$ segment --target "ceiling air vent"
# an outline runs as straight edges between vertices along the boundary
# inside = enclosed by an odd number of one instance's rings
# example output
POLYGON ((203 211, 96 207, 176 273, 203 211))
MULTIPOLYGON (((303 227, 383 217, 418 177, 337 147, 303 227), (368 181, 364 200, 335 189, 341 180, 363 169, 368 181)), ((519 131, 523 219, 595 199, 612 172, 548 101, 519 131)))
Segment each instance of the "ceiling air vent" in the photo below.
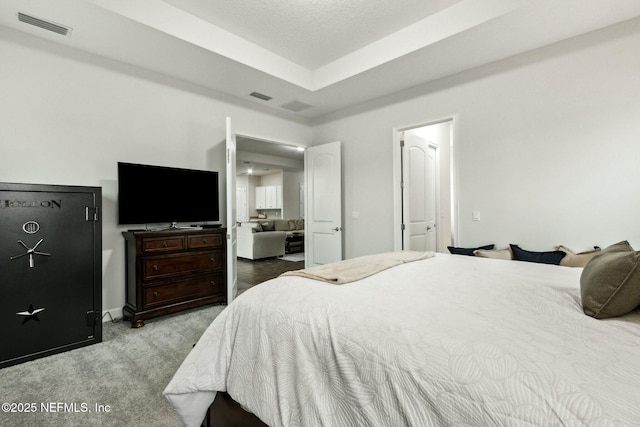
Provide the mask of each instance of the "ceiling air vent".
POLYGON ((281 106, 282 108, 295 112, 299 112, 306 109, 311 107, 311 105, 306 104, 302 102, 295 100, 293 101, 288 103, 281 106))
POLYGON ((265 101, 268 101, 272 99, 270 96, 262 94, 258 92, 254 92, 250 93, 250 96, 258 98, 265 101))
POLYGON ((41 28, 50 31, 60 34, 65 36, 70 35, 71 28, 67 27, 44 20, 22 13, 18 13, 18 17, 19 21, 41 28))

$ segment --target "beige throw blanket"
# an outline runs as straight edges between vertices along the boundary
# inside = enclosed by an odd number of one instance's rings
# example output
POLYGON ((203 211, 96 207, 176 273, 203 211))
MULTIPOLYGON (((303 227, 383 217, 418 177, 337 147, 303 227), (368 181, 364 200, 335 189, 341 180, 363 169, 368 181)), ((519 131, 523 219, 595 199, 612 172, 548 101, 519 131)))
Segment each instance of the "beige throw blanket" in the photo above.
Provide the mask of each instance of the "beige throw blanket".
POLYGON ((395 266, 405 263, 429 258, 434 256, 433 252, 402 251, 392 252, 359 257, 337 262, 303 269, 285 272, 280 276, 298 276, 322 281, 335 284, 343 284, 359 280, 395 266))

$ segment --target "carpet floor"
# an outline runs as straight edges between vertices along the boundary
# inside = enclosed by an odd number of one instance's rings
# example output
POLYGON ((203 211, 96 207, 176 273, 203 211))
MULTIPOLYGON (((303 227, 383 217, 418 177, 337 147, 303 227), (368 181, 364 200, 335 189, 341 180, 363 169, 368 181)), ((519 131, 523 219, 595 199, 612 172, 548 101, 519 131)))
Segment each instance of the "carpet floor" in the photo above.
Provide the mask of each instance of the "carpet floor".
POLYGON ((181 427, 182 423, 162 394, 164 389, 192 347, 212 321, 226 306, 209 306, 148 320, 142 328, 132 329, 129 322, 103 323, 103 342, 25 363, 0 370, 0 401, 4 405, 0 414, 0 426, 40 427, 101 426, 181 427), (7 412, 5 403, 14 403, 15 412, 7 412), (24 412, 25 409, 35 409, 31 412, 24 412))

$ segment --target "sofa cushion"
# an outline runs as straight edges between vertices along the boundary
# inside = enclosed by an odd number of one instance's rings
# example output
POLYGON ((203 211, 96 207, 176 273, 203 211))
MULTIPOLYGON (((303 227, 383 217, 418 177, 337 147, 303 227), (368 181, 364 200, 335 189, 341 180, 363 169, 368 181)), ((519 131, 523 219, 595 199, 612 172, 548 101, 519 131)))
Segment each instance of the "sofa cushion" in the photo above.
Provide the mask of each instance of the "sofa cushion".
POLYGON ((585 314, 598 319, 620 316, 629 313, 640 305, 640 251, 634 251, 628 242, 624 241, 606 248, 592 258, 585 266, 580 279, 581 294, 583 310, 585 314))
POLYGON ((247 229, 251 229, 253 233, 254 232, 258 232, 262 231, 262 227, 259 223, 255 222, 243 222, 239 224, 239 228, 247 229))
POLYGON ((291 230, 290 225, 290 220, 278 219, 273 221, 275 231, 289 231, 291 230))

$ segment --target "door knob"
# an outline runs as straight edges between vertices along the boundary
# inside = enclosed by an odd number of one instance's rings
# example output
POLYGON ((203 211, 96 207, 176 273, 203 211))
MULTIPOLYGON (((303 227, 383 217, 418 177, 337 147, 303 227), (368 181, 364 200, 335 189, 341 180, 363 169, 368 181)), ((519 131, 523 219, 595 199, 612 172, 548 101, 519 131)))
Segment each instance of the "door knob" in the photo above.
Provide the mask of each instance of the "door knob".
POLYGON ((336 227, 331 230, 338 232, 339 231, 341 231, 341 227, 336 227))

